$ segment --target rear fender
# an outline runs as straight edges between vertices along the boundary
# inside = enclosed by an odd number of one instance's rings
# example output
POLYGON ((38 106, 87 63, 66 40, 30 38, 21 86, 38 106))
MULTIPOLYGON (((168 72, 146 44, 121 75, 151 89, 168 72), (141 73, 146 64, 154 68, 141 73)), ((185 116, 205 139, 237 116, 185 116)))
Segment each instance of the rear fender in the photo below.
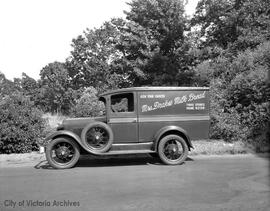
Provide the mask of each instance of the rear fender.
POLYGON ((191 142, 190 138, 187 133, 183 128, 176 126, 168 126, 161 128, 156 134, 154 138, 155 143, 154 146, 155 147, 154 149, 156 152, 158 148, 158 144, 160 140, 160 139, 167 135, 174 134, 181 136, 186 142, 188 146, 189 150, 191 149, 189 148, 193 148, 193 146, 191 142))

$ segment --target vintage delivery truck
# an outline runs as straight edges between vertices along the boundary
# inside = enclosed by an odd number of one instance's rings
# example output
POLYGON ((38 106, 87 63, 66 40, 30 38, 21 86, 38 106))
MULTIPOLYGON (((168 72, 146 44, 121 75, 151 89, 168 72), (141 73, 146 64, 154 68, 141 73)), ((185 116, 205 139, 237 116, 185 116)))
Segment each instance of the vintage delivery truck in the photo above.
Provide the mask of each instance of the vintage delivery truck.
POLYGON ((64 120, 62 124, 58 126, 57 131, 46 138, 47 143, 46 150, 46 157, 50 165, 55 168, 69 168, 74 166, 77 162, 81 154, 89 153, 97 156, 128 154, 149 153, 150 155, 159 157, 164 164, 175 165, 184 162, 188 155, 188 151, 193 148, 191 140, 207 139, 209 131, 209 88, 205 87, 135 87, 111 91, 101 94, 99 98, 105 105, 106 111, 104 116, 100 117, 78 118, 68 119, 64 120))

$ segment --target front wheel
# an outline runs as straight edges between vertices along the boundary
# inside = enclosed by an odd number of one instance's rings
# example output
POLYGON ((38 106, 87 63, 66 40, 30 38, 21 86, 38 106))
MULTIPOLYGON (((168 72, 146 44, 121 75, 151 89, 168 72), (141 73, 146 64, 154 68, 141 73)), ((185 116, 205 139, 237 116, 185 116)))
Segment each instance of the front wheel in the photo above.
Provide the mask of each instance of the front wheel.
POLYGON ((188 147, 185 141, 182 137, 175 135, 168 135, 161 139, 158 146, 158 153, 160 158, 164 164, 171 165, 177 165, 183 163, 187 157, 188 153, 188 147))
POLYGON ((47 160, 52 167, 58 169, 65 169, 73 167, 77 162, 80 156, 79 146, 76 142, 69 138, 64 137, 61 137, 54 139, 47 145, 46 152, 46 156, 47 160))

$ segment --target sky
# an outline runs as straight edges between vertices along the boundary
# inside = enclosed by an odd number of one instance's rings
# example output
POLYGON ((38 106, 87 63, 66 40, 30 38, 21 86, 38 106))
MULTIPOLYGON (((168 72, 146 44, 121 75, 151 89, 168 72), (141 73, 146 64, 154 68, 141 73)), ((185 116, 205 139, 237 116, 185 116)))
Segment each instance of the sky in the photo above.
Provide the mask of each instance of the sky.
MULTIPOLYGON (((66 58, 70 55, 72 39, 82 34, 86 27, 90 29, 101 26, 104 21, 108 21, 114 17, 125 17, 123 10, 129 10, 127 3, 131 0, 22 0, 0 0, 0 72, 4 73, 6 77, 11 80, 14 78, 21 78, 23 72, 35 79, 39 78, 40 70, 48 64, 55 61, 64 62, 66 58)), ((187 15, 193 15, 198 0, 189 0, 185 8, 187 15)))

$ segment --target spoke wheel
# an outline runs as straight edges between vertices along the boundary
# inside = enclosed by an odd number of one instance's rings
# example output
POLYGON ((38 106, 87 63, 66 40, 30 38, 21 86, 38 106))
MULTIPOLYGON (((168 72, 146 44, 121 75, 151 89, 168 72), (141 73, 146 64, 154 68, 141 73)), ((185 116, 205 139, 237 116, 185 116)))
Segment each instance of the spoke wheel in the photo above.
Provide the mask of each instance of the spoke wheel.
POLYGON ((168 135, 161 139, 158 146, 158 151, 160 159, 164 162, 163 163, 170 165, 175 165, 183 163, 187 157, 188 153, 188 148, 186 143, 184 139, 176 135, 168 135))
POLYGON ((113 133, 110 127, 106 124, 102 122, 93 122, 86 126, 83 130, 81 134, 81 139, 83 144, 88 151, 94 153, 101 153, 105 152, 109 150, 113 142, 113 133))
POLYGON ((108 144, 109 140, 109 134, 104 128, 100 127, 96 126, 98 127, 93 127, 88 130, 86 134, 86 141, 88 145, 90 148, 101 149, 105 147, 108 144))
POLYGON ((78 145, 71 139, 67 138, 64 138, 60 137, 62 138, 57 138, 51 141, 48 145, 46 151, 46 157, 50 165, 55 168, 61 169, 70 168, 74 166, 77 162, 79 158, 80 154, 78 145))

